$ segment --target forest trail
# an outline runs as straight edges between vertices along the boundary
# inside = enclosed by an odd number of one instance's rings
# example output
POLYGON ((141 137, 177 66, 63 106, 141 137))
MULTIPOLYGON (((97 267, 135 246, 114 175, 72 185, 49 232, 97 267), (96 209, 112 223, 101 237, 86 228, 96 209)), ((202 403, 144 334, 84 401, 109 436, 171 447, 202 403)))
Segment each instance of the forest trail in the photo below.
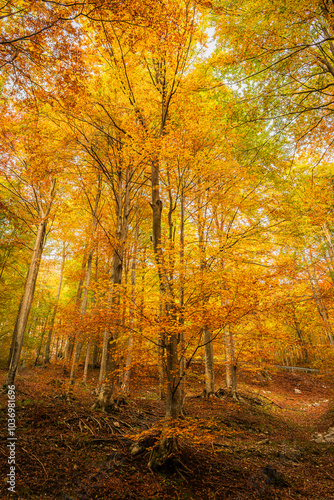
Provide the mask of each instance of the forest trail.
MULTIPOLYGON (((179 474, 167 475, 152 473, 147 466, 151 447, 163 423, 164 403, 157 400, 154 391, 154 374, 147 372, 145 382, 134 386, 132 397, 119 399, 119 408, 111 414, 91 409, 96 373, 92 374, 87 384, 80 384, 78 396, 70 405, 66 402, 64 389, 65 377, 62 367, 23 369, 17 380, 17 425, 16 434, 18 438, 17 467, 17 498, 57 500, 120 499, 213 499, 332 499, 334 495, 333 444, 315 443, 312 439, 315 434, 324 433, 334 425, 334 411, 331 405, 334 383, 328 378, 307 374, 275 373, 266 382, 246 373, 240 373, 240 393, 249 399, 239 403, 217 398, 193 398, 202 391, 199 382, 191 383, 186 401, 186 417, 177 424, 183 467, 179 474), (144 439, 146 443, 141 453, 130 454, 131 444, 144 439)), ((1 446, 1 471, 6 476, 6 448, 1 446)), ((1 395, 1 422, 6 420, 6 397, 1 395)), ((1 498, 10 498, 6 491, 2 482, 1 498)))

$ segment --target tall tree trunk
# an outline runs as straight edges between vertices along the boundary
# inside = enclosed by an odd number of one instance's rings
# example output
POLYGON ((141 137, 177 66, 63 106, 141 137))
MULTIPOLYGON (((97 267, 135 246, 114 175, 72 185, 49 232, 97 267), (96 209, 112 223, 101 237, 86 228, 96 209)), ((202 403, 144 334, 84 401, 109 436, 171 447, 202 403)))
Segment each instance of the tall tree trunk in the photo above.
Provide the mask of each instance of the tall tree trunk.
MULTIPOLYGON (((113 257, 113 267, 111 279, 110 301, 110 305, 118 318, 120 299, 120 286, 122 282, 123 265, 124 249, 128 233, 130 206, 131 182, 132 168, 128 167, 126 171, 125 187, 124 189, 123 175, 121 167, 118 172, 118 185, 115 191, 116 211, 116 218, 117 222, 116 231, 116 242, 113 257)), ((109 327, 105 329, 103 343, 101 365, 99 381, 98 397, 94 406, 106 410, 114 405, 114 400, 113 396, 114 390, 114 373, 116 366, 115 356, 116 354, 116 343, 120 327, 119 320, 117 317, 113 330, 109 327)))
POLYGON ((207 294, 205 288, 206 286, 205 281, 207 268, 206 255, 206 248, 204 238, 204 224, 205 218, 202 217, 201 200, 199 197, 198 202, 198 234, 199 242, 200 264, 202 296, 203 316, 204 325, 203 329, 204 347, 205 369, 205 388, 204 392, 206 396, 215 392, 214 379, 214 360, 213 353, 212 334, 211 330, 206 323, 206 312, 208 300, 207 294))
POLYGON ((43 249, 47 223, 46 219, 40 222, 37 229, 37 233, 34 247, 25 287, 24 293, 18 314, 16 326, 16 333, 11 350, 12 353, 5 385, 13 385, 15 380, 16 373, 18 366, 23 343, 24 334, 26 327, 33 299, 43 249))
POLYGON ((66 255, 66 245, 64 241, 63 248, 61 268, 57 294, 50 325, 48 335, 45 352, 44 366, 50 363, 50 349, 53 330, 58 307, 62 284, 63 278, 64 270, 66 255))
POLYGON ((179 322, 181 326, 180 339, 180 375, 181 379, 180 388, 180 403, 182 416, 184 413, 184 407, 186 388, 186 358, 185 353, 186 347, 185 343, 184 322, 184 293, 185 271, 184 253, 185 243, 184 227, 185 211, 185 198, 183 184, 181 188, 180 211, 180 250, 179 254, 180 264, 180 288, 179 295, 180 293, 179 304, 180 311, 179 318, 179 322))
MULTIPOLYGON (((17 330, 18 322, 20 315, 20 310, 22 306, 23 297, 22 295, 20 302, 18 312, 16 319, 13 333, 12 340, 10 348, 9 356, 7 362, 7 370, 9 370, 10 364, 12 359, 13 351, 15 344, 15 340, 17 336, 17 330)), ((28 278, 28 273, 27 276, 28 278)))
MULTIPOLYGON (((41 352, 43 344, 43 342, 46 331, 48 320, 48 316, 45 320, 43 325, 41 337, 39 346, 37 350, 34 366, 37 366, 41 352)), ((36 327, 38 326, 37 324, 36 327)))
POLYGON ((231 362, 232 384, 232 393, 233 399, 238 399, 237 388, 237 365, 235 351, 235 344, 234 335, 232 331, 231 327, 229 327, 230 346, 230 350, 231 356, 230 355, 231 362))
MULTIPOLYGON (((83 257, 81 267, 80 277, 76 297, 76 308, 79 309, 80 301, 82 297, 83 287, 86 273, 87 261, 87 249, 88 247, 86 243, 83 252, 83 257)), ((67 337, 65 349, 65 361, 69 363, 72 358, 75 341, 75 334, 72 333, 67 337)))
POLYGON ((214 377, 214 361, 213 354, 212 333, 206 325, 204 328, 204 333, 205 365, 205 390, 207 396, 215 392, 214 377))
MULTIPOLYGON (((84 369, 83 376, 83 382, 86 383, 87 381, 88 371, 90 363, 90 356, 92 344, 92 339, 89 339, 88 341, 85 359, 84 369)), ((98 281, 98 260, 99 262, 98 253, 98 244, 96 247, 95 272, 95 285, 98 281)), ((92 302, 94 306, 96 301, 95 293, 93 293, 92 302)), ((94 346, 94 354, 95 352, 95 344, 94 346)))
POLYGON ((136 301, 136 277, 137 259, 137 255, 139 232, 139 221, 138 206, 137 209, 137 215, 135 235, 135 241, 133 251, 132 263, 131 268, 131 299, 129 310, 129 333, 127 349, 127 354, 125 364, 125 370, 121 390, 126 393, 129 393, 130 382, 131 376, 131 368, 133 356, 133 350, 134 336, 133 332, 134 322, 134 317, 136 301))
POLYGON ((229 327, 227 326, 224 330, 224 336, 225 358, 225 381, 227 389, 231 390, 232 388, 232 372, 231 353, 230 338, 229 327))
POLYGON ((84 368, 83 377, 83 383, 85 383, 87 382, 88 370, 90 358, 91 347, 92 343, 91 340, 89 340, 87 345, 86 352, 84 368))
POLYGON ((159 327, 159 332, 157 342, 158 367, 158 398, 161 400, 165 400, 166 396, 165 391, 165 333, 161 326, 163 314, 163 296, 160 290, 160 295, 159 310, 157 320, 159 327))
POLYGON ((162 202, 160 198, 159 184, 160 176, 159 160, 157 159, 151 163, 151 183, 152 189, 151 193, 152 223, 152 236, 153 248, 158 272, 160 289, 160 296, 164 298, 162 305, 167 324, 171 324, 170 332, 167 333, 161 321, 161 326, 159 343, 161 348, 165 347, 166 357, 166 373, 167 383, 166 406, 166 418, 176 419, 181 413, 180 381, 178 351, 179 338, 175 326, 176 321, 175 308, 175 300, 173 290, 173 283, 168 278, 162 250, 161 230, 162 218, 162 202))
MULTIPOLYGON (((81 319, 86 314, 88 302, 88 294, 91 277, 94 248, 93 241, 97 226, 97 213, 102 190, 102 181, 100 173, 98 179, 98 185, 92 217, 90 249, 88 255, 82 301, 80 309, 80 313, 81 319)), ((79 361, 82 348, 82 344, 81 331, 76 335, 76 339, 73 356, 68 390, 68 397, 72 397, 73 395, 77 366, 79 361)))
POLYGON ((228 324, 224 331, 225 358, 226 374, 226 387, 230 392, 234 399, 238 399, 237 386, 237 364, 235 352, 235 342, 233 333, 231 328, 228 324))

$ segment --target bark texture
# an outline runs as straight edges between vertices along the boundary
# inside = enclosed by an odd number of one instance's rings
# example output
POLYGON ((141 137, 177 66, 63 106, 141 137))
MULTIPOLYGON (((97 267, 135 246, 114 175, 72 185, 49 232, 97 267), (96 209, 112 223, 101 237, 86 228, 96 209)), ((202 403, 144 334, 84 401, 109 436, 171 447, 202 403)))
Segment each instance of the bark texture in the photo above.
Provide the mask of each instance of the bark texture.
POLYGON ((15 384, 14 383, 22 348, 25 331, 32 303, 42 255, 44 244, 47 222, 45 219, 38 224, 36 239, 26 281, 24 293, 18 315, 12 343, 11 354, 11 358, 9 364, 9 368, 6 380, 6 386, 15 384))

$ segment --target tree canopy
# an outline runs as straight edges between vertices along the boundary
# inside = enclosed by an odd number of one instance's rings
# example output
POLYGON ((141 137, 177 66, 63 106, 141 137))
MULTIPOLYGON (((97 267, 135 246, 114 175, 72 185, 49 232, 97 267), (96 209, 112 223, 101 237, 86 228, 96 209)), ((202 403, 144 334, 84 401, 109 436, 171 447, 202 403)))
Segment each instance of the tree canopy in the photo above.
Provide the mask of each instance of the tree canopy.
MULTIPOLYGON (((131 392, 131 372, 147 364, 155 365, 159 380, 159 395, 166 398, 166 418, 173 421, 183 412, 186 373, 195 359, 205 363, 205 391, 215 393, 214 363, 226 364, 226 384, 237 399, 236 373, 238 365, 261 370, 277 364, 324 367, 333 360, 334 329, 333 159, 334 5, 329 1, 252 1, 248 0, 201 2, 191 0, 58 2, 7 1, 1 9, 1 62, 0 281, 0 319, 1 363, 8 368, 7 384, 13 384, 19 364, 66 362, 70 370, 68 396, 72 397, 81 362, 84 366, 84 379, 91 366, 100 367, 96 405, 105 409, 113 405, 116 392, 131 392)), ((176 441, 166 432, 164 450, 175 451, 176 441)), ((152 468, 160 459, 161 447, 151 455, 152 468)))

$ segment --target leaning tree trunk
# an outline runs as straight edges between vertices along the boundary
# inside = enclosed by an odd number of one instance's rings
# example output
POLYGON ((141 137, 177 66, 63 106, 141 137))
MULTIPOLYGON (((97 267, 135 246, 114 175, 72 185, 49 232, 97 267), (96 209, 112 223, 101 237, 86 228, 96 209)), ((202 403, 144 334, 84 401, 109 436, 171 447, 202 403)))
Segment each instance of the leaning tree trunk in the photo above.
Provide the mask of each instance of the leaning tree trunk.
POLYGON ((47 223, 46 219, 39 223, 34 247, 25 287, 24 293, 18 314, 16 326, 16 333, 11 350, 12 353, 5 385, 13 385, 15 380, 16 373, 19 363, 20 356, 22 348, 24 335, 31 307, 33 299, 43 249, 47 223))

